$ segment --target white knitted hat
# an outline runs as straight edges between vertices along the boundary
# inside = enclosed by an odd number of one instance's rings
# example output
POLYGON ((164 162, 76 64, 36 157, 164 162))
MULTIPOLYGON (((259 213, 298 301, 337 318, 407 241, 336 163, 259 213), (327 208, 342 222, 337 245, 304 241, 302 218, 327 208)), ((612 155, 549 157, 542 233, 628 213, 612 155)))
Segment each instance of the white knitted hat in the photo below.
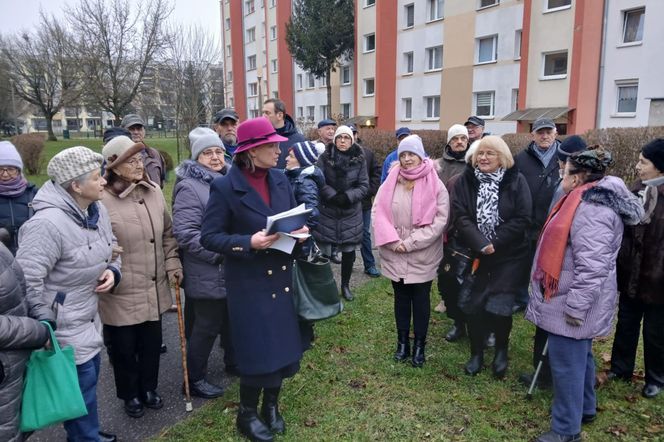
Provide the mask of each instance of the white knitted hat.
POLYGON ((335 141, 337 137, 342 134, 344 134, 349 135, 353 143, 355 141, 354 136, 352 131, 348 126, 342 125, 336 129, 333 140, 334 139, 335 141))
POLYGON ((5 166, 12 166, 22 170, 23 166, 22 158, 16 148, 11 142, 7 141, 0 141, 0 165, 5 166))
POLYGON ((54 156, 49 162, 47 166, 47 173, 51 179, 60 185, 79 177, 96 169, 100 169, 103 161, 103 156, 84 146, 76 146, 63 150, 54 156))
POLYGON ((196 161, 201 152, 202 152, 206 149, 212 147, 218 147, 224 150, 225 149, 221 140, 216 132, 209 128, 201 127, 197 127, 188 134, 191 148, 191 159, 196 161))
POLYGON ((468 131, 466 127, 460 124, 454 124, 448 129, 447 136, 447 143, 449 144, 450 141, 456 136, 461 135, 465 135, 467 139, 468 137, 468 131))

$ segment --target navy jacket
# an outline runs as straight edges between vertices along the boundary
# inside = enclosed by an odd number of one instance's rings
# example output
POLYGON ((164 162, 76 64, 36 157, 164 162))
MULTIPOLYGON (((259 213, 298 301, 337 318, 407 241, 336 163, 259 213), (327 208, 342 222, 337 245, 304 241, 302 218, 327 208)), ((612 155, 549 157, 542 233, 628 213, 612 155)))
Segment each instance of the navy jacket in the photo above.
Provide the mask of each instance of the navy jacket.
POLYGON ((281 136, 288 138, 288 140, 279 143, 281 152, 275 169, 285 169, 286 165, 286 159, 290 147, 299 142, 305 141, 305 137, 300 133, 297 130, 295 123, 291 117, 286 114, 283 127, 276 129, 276 132, 281 136))
POLYGON ((31 203, 38 190, 34 184, 29 183, 23 194, 15 197, 9 197, 0 195, 0 228, 5 228, 8 232, 10 236, 7 246, 13 255, 15 255, 18 247, 18 233, 20 226, 34 214, 31 203))
POLYGON ((307 221, 307 226, 312 230, 318 225, 319 219, 319 192, 325 184, 325 179, 320 169, 313 164, 312 166, 286 170, 285 173, 289 180, 292 188, 296 203, 298 205, 304 203, 306 208, 312 210, 307 221))
POLYGON ((257 251, 250 248, 251 235, 266 227, 266 217, 292 208, 296 205, 288 179, 280 170, 269 169, 268 178, 271 206, 267 206, 255 189, 250 186, 239 167, 232 167, 226 176, 217 178, 212 182, 210 196, 202 224, 201 243, 205 248, 224 255, 224 266, 232 342, 236 354, 238 370, 242 375, 255 375, 272 373, 299 361, 303 355, 297 316, 293 303, 292 270, 293 256, 271 249, 257 251))

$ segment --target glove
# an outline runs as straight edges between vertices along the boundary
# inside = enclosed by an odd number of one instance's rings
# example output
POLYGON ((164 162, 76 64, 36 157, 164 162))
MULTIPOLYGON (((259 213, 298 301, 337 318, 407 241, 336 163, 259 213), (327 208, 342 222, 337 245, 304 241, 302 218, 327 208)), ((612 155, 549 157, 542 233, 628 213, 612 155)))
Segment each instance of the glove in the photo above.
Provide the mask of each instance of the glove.
POLYGON ((178 284, 181 282, 182 278, 181 270, 179 269, 175 269, 177 270, 172 270, 167 272, 167 276, 169 281, 171 285, 175 285, 177 282, 178 284))
POLYGON ((583 320, 575 318, 565 313, 564 315, 566 323, 571 326, 574 327, 579 327, 583 324, 583 320))
POLYGON ((345 193, 346 192, 339 192, 333 196, 330 200, 334 206, 345 208, 350 206, 350 201, 348 197, 345 193))

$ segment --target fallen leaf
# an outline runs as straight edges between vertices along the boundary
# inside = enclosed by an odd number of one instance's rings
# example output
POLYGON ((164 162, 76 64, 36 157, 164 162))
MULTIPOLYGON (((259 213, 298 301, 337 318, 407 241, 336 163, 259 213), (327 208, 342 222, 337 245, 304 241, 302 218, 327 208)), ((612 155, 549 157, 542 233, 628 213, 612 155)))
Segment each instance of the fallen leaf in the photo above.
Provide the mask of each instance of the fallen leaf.
POLYGON ((610 363, 611 361, 611 354, 606 352, 605 352, 601 354, 601 360, 606 364, 610 363))
POLYGON ((603 371, 596 373, 595 382, 596 387, 600 387, 608 383, 609 381, 607 372, 603 371))
POLYGON ((659 434, 664 432, 664 425, 660 424, 656 424, 658 425, 651 425, 646 427, 645 431, 649 433, 655 434, 659 434))
POLYGON ((341 354, 347 353, 348 351, 345 347, 341 346, 335 346, 331 349, 335 352, 341 354))
POLYGON ((627 429, 623 426, 612 426, 607 429, 608 433, 618 437, 624 436, 627 432, 627 429))
POLYGON ((362 380, 358 379, 354 379, 349 382, 349 386, 355 389, 361 389, 366 388, 366 382, 362 380))
POLYGON ((632 394, 625 396, 625 400, 631 403, 635 403, 638 399, 638 398, 636 395, 632 394))
POLYGON ((313 418, 309 417, 305 420, 304 425, 307 427, 312 428, 317 426, 317 423, 313 418))

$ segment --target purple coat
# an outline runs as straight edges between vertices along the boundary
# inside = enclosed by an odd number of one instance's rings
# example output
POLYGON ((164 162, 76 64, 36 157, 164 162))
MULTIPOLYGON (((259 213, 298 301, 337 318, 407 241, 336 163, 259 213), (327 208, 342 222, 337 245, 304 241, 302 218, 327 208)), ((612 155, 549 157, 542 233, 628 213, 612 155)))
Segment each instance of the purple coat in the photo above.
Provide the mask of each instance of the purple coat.
MULTIPOLYGON (((526 313, 526 319, 548 332, 575 339, 589 339, 609 333, 617 304, 616 259, 621 243, 624 224, 633 225, 638 223, 644 212, 639 201, 627 188, 621 179, 608 175, 596 185, 583 193, 581 202, 574 217, 560 275, 558 292, 547 303, 543 298, 540 282, 531 279, 530 298, 526 313), (571 326, 566 323, 564 313, 583 321, 581 326, 571 326)), ((535 264, 541 250, 538 244, 534 262, 535 264)))

